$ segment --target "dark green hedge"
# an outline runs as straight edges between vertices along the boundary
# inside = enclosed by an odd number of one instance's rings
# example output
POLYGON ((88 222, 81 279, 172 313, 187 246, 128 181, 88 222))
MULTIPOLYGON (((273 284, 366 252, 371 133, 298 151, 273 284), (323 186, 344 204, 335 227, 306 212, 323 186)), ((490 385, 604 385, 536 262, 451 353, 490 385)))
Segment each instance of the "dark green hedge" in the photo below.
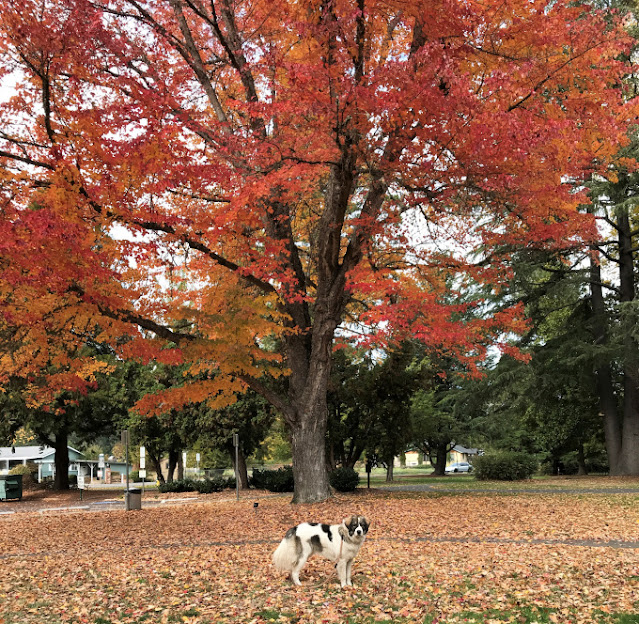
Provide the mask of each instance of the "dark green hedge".
POLYGON ((480 480, 519 480, 531 478, 538 468, 538 463, 535 457, 523 452, 515 452, 503 451, 490 453, 477 457, 473 462, 473 466, 475 477, 480 480))
POLYGON ((158 486, 158 491, 163 493, 168 492, 190 492, 209 493, 222 491, 223 489, 235 487, 235 479, 232 477, 229 478, 218 477, 211 479, 198 480, 188 479, 176 480, 171 482, 163 483, 158 486))
POLYGON ((257 489, 265 489, 272 492, 290 492, 294 491, 294 483, 292 466, 284 466, 276 470, 258 469, 253 469, 250 481, 250 485, 257 489))
POLYGON ((352 468, 343 467, 333 470, 329 475, 329 482, 332 487, 341 492, 350 492, 355 490, 359 483, 359 474, 352 468))

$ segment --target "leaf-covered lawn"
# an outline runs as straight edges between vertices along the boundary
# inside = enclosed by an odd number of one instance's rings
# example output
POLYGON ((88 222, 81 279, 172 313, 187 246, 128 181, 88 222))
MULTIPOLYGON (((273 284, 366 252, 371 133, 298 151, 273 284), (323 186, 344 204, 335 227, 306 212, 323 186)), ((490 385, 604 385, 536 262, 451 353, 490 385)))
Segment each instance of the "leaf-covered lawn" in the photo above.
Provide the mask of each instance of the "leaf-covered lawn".
POLYGON ((639 549, 624 547, 639 537, 639 497, 632 495, 530 495, 488 496, 480 494, 441 496, 360 493, 313 506, 291 506, 285 497, 262 498, 256 510, 252 500, 223 500, 178 507, 109 512, 40 515, 20 514, 0 518, 0 624, 93 623, 184 623, 333 622, 372 623, 390 620, 400 622, 539 622, 610 622, 628 624, 639 620, 639 549), (371 518, 371 530, 354 567, 354 589, 341 590, 330 562, 313 558, 302 573, 303 587, 296 588, 270 568, 270 555, 287 528, 303 520, 336 521, 355 511, 371 518), (603 546, 577 545, 570 540, 591 540, 603 546))

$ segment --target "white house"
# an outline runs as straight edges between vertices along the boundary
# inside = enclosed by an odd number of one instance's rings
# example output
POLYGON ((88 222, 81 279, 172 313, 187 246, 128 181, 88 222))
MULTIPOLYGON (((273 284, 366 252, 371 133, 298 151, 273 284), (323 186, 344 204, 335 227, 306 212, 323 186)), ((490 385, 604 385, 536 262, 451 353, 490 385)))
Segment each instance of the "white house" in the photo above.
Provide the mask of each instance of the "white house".
MULTIPOLYGON (((47 446, 17 446, 13 447, 0 447, 0 474, 7 474, 12 467, 33 462, 38 468, 38 481, 55 476, 55 449, 47 446)), ((84 475, 90 477, 91 482, 98 477, 98 460, 86 460, 84 454, 71 447, 67 447, 69 459, 69 475, 84 475)), ((125 462, 117 462, 107 460, 105 464, 106 470, 123 474, 127 468, 125 462)))
MULTIPOLYGON (((14 447, 0 447, 0 474, 7 474, 14 466, 32 463, 38 466, 38 480, 39 482, 48 477, 52 477, 55 473, 55 449, 47 446, 16 446, 14 447)), ((82 453, 68 446, 69 460, 69 474, 73 474, 77 475, 81 463, 87 464, 82 453)))

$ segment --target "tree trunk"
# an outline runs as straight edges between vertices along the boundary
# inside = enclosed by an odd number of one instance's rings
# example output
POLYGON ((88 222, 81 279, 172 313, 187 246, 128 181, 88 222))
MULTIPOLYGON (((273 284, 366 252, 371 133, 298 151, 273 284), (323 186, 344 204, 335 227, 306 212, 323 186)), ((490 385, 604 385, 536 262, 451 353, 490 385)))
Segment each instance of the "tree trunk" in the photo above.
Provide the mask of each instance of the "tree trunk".
POLYGON ((183 453, 179 451, 177 453, 177 477, 178 481, 182 481, 185 476, 185 467, 183 459, 183 453))
POLYGON ((394 459, 395 458, 391 457, 387 464, 386 478, 386 482, 393 482, 394 480, 394 459))
POLYGON ((291 374, 288 379, 290 409, 284 414, 290 430, 294 484, 293 503, 314 503, 324 501, 331 496, 327 466, 326 439, 328 416, 327 396, 330 373, 333 338, 338 321, 326 313, 326 305, 320 305, 319 300, 315 310, 316 316, 312 335, 290 335, 286 342, 287 359, 291 374))
MULTIPOLYGON (((611 474, 616 475, 620 474, 620 463, 622 440, 621 425, 612 378, 611 366, 608 361, 595 361, 595 371, 599 408, 603 421, 606 450, 611 474)), ((590 285, 592 312, 592 331, 595 344, 602 347, 608 344, 606 322, 606 314, 605 303, 602 290, 601 271, 595 257, 591 257, 590 272, 590 285)))
POLYGON ((249 481, 246 460, 242 448, 238 448, 238 465, 236 466, 235 448, 233 444, 226 447, 230 455, 234 471, 239 477, 240 488, 244 490, 249 489, 249 481))
POLYGON ((354 468, 355 464, 359 461, 364 451, 364 447, 358 444, 354 443, 349 450, 349 452, 342 464, 343 467, 354 468))
POLYGON ((311 503, 320 502, 330 497, 331 493, 326 466, 325 439, 327 422, 325 408, 325 404, 320 401, 306 414, 300 418, 291 432, 291 444, 295 487, 293 503, 311 503))
POLYGON ((147 452, 152 466, 156 473, 157 479, 160 483, 165 483, 165 479, 162 470, 161 462, 161 458, 152 451, 151 451, 147 445, 147 452))
POLYGON ((168 457, 167 482, 173 482, 174 478, 175 470, 177 465, 179 452, 174 450, 169 450, 168 457))
POLYGON ((69 474, 68 439, 68 434, 66 428, 62 428, 56 432, 54 444, 55 452, 55 467, 54 490, 69 490, 69 474))
POLYGON ((445 470, 448 451, 448 445, 444 445, 443 447, 438 447, 434 450, 436 450, 435 460, 434 464, 431 459, 431 462, 434 469, 433 476, 445 476, 445 470))
POLYGON ((624 339, 623 370, 624 376, 624 389, 622 439, 620 459, 617 468, 620 474, 627 475, 639 475, 639 357, 638 352, 639 346, 633 335, 635 328, 635 316, 633 312, 624 312, 623 304, 627 305, 635 299, 635 286, 631 228, 628 214, 625 210, 620 212, 617 221, 619 244, 620 299, 622 306, 621 322, 624 339))
POLYGON ((579 443, 577 451, 578 475, 586 476, 588 473, 586 466, 584 450, 583 443, 579 443))

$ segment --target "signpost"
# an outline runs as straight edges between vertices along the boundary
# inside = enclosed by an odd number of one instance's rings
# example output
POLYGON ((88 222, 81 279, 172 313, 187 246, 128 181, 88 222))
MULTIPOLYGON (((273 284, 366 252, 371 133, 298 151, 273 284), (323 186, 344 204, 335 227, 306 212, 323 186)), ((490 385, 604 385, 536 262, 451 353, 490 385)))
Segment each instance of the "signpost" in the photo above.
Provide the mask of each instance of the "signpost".
POLYGON ((80 497, 81 502, 83 499, 83 492, 86 487, 85 480, 85 475, 78 472, 77 481, 77 486, 80 491, 81 496, 80 497))
POLYGON ((140 464, 139 477, 142 481, 142 491, 144 492, 145 481, 146 477, 145 460, 145 447, 140 445, 140 464))

